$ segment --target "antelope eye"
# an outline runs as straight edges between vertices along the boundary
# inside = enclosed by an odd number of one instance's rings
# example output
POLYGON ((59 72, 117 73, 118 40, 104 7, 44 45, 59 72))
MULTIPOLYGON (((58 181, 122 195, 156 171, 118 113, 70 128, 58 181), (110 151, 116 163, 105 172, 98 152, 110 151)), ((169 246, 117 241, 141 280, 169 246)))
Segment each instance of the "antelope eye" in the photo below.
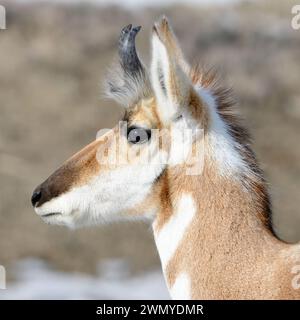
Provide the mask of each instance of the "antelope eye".
POLYGON ((137 127, 129 127, 127 133, 127 141, 133 144, 141 144, 146 142, 150 140, 151 136, 151 130, 137 127))

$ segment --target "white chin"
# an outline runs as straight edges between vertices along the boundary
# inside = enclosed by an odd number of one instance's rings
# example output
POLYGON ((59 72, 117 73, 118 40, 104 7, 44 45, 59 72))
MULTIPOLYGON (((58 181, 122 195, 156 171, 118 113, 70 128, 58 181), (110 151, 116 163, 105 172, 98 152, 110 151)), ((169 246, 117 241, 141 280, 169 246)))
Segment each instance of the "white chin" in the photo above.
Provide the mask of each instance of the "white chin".
POLYGON ((43 221, 44 222, 48 224, 66 226, 72 228, 76 227, 75 226, 74 220, 76 219, 76 212, 72 212, 68 213, 61 211, 58 210, 58 208, 53 209, 52 207, 46 204, 45 205, 35 208, 36 213, 43 221))
POLYGON ((43 222, 47 224, 64 226, 69 228, 74 229, 81 227, 91 225, 89 224, 89 220, 84 217, 89 216, 87 213, 83 213, 78 210, 73 210, 70 212, 60 212, 57 210, 51 210, 50 206, 43 206, 41 207, 35 208, 35 211, 39 217, 43 220, 43 222))
POLYGON ((71 228, 75 228, 76 226, 76 225, 72 216, 73 215, 66 215, 59 213, 52 213, 48 214, 42 215, 39 214, 40 217, 45 223, 55 225, 60 225, 65 226, 71 228))

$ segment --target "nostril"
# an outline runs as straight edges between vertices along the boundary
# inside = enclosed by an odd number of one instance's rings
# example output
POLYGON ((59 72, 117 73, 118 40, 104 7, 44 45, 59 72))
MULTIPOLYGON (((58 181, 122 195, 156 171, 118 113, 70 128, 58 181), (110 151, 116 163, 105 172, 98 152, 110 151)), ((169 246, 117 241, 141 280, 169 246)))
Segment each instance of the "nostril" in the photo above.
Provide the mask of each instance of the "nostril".
POLYGON ((41 199, 42 193, 39 189, 38 191, 34 191, 34 192, 31 198, 31 202, 34 207, 39 201, 41 199))

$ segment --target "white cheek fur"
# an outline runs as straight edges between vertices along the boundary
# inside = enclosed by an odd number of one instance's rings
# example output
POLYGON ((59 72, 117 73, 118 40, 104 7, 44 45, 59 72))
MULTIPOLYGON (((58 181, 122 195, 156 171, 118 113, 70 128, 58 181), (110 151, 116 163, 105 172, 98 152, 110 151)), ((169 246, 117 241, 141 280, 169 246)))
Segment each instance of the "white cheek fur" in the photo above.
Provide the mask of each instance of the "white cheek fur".
MULTIPOLYGON (((58 197, 53 199, 39 207, 35 208, 37 214, 41 216, 51 213, 59 212, 59 215, 44 218, 45 222, 66 225, 70 227, 78 227, 88 225, 111 222, 122 219, 130 219, 123 212, 133 208, 144 200, 151 190, 155 178, 159 176, 165 165, 154 160, 152 164, 146 164, 130 165, 107 172, 101 174, 93 179, 86 185, 74 188, 58 197)), ((152 213, 143 213, 147 216, 152 215, 152 213)))

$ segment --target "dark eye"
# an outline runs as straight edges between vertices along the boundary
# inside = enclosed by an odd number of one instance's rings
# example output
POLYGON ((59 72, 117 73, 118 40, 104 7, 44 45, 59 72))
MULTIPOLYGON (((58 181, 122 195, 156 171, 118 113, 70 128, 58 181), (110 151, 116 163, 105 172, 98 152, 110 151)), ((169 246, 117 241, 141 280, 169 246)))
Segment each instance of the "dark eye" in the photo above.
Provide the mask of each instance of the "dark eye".
POLYGON ((137 127, 131 126, 133 127, 128 128, 127 134, 127 138, 128 142, 135 144, 141 144, 146 142, 150 140, 151 136, 151 130, 137 127))

